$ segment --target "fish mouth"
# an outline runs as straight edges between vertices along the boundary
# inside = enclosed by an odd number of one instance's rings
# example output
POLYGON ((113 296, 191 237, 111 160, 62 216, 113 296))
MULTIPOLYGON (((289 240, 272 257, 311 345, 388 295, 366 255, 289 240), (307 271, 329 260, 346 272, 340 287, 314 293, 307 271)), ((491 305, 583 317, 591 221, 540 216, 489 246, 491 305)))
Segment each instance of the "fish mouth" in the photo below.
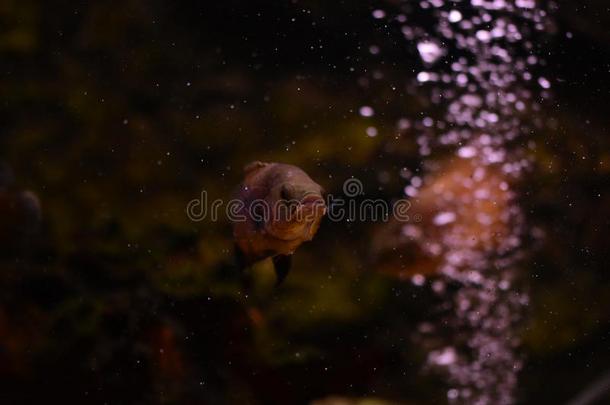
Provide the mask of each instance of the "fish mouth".
POLYGON ((319 206, 325 205, 323 198, 321 196, 314 194, 309 194, 311 195, 307 195, 302 199, 301 200, 301 204, 306 206, 321 205, 319 206))
POLYGON ((306 216, 303 219, 307 222, 319 217, 325 215, 326 211, 326 205, 324 199, 320 195, 312 194, 304 197, 301 201, 301 207, 300 212, 306 216))

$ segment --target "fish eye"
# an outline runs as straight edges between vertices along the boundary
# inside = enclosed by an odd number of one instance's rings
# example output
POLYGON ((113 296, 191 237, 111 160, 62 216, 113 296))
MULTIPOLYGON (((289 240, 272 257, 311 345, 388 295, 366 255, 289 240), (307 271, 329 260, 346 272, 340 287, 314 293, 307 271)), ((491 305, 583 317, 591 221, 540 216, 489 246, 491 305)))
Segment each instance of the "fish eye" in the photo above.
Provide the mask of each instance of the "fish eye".
POLYGON ((291 198, 291 191, 287 185, 283 185, 280 191, 280 195, 281 199, 286 200, 290 200, 291 198))

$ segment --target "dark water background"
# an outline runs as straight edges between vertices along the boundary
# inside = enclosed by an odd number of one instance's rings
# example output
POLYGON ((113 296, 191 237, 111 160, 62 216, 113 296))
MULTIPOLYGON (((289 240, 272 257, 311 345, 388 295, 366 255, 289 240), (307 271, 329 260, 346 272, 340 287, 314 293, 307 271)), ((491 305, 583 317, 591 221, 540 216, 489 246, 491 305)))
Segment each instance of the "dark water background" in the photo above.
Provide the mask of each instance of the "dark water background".
MULTIPOLYGON (((231 266, 231 232, 227 221, 193 223, 185 216, 185 205, 205 188, 211 199, 228 197, 241 178, 243 165, 252 160, 281 161, 299 165, 330 192, 339 193, 344 180, 354 175, 366 186, 366 195, 389 200, 401 195, 404 183, 398 174, 403 166, 419 167, 417 148, 408 142, 397 152, 388 152, 386 141, 394 136, 396 110, 418 111, 423 101, 402 94, 401 103, 375 109, 376 138, 364 135, 371 122, 357 115, 363 104, 384 105, 384 97, 363 90, 357 80, 379 63, 366 51, 373 41, 384 41, 384 63, 388 76, 415 76, 417 62, 400 41, 371 21, 371 10, 389 3, 308 1, 128 2, 65 2, 5 1, 0 6, 0 157, 13 170, 16 182, 3 192, 8 201, 22 189, 36 193, 42 208, 42 228, 32 237, 28 222, 7 205, 0 204, 0 397, 2 403, 215 404, 307 404, 326 396, 375 397, 412 404, 444 403, 446 388, 439 377, 419 373, 425 355, 410 339, 412 328, 426 318, 434 299, 429 293, 380 270, 370 252, 377 225, 324 222, 315 240, 299 249, 290 278, 280 290, 272 290, 272 270, 265 263, 255 269, 256 290, 246 299, 231 266)), ((531 296, 530 313, 520 332, 525 363, 517 395, 522 403, 564 403, 610 367, 610 279, 607 268, 610 203, 610 150, 608 105, 610 98, 610 11, 605 1, 559 2, 556 33, 544 39, 546 76, 553 81, 554 98, 542 106, 543 127, 534 132, 536 166, 521 186, 521 202, 530 224, 545 234, 523 265, 531 296)))

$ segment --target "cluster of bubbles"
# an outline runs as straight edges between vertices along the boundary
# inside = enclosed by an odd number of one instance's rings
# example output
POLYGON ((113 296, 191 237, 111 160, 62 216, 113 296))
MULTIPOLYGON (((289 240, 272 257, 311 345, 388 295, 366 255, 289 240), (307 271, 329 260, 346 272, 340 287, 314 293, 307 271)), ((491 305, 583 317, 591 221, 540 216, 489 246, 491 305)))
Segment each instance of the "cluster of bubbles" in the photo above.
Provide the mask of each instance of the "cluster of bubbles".
MULTIPOLYGON (((518 265, 523 253, 523 236, 526 230, 522 212, 515 200, 516 196, 500 167, 486 166, 474 158, 462 158, 463 162, 449 166, 447 173, 426 178, 419 195, 435 207, 429 224, 404 226, 403 233, 417 244, 428 257, 435 258, 439 276, 430 280, 430 288, 441 300, 433 320, 420 325, 416 338, 428 352, 427 368, 439 371, 447 376, 450 387, 446 395, 451 402, 474 404, 511 404, 517 383, 517 374, 523 363, 516 352, 520 340, 515 333, 529 299, 519 282, 518 265)), ((413 284, 423 286, 427 280, 421 274, 412 277, 413 284)), ((482 154, 481 147, 476 147, 477 154, 482 154)))
MULTIPOLYGON (((430 223, 405 225, 403 233, 416 243, 425 254, 436 259, 438 276, 428 282, 424 275, 415 275, 411 281, 418 286, 428 285, 441 299, 437 319, 420 325, 417 339, 428 349, 427 368, 437 370, 447 377, 448 386, 447 397, 450 403, 487 404, 514 404, 518 373, 523 364, 518 352, 517 326, 528 303, 528 296, 519 280, 517 268, 522 257, 527 230, 512 185, 521 178, 531 164, 528 149, 536 147, 527 135, 536 128, 536 117, 542 99, 548 98, 551 84, 547 78, 536 73, 543 64, 533 37, 547 29, 548 19, 546 8, 534 0, 422 0, 418 2, 404 1, 400 11, 392 15, 384 10, 374 10, 373 17, 398 26, 408 46, 413 46, 421 61, 421 68, 407 86, 408 94, 424 95, 430 104, 420 117, 400 119, 398 130, 410 129, 415 135, 419 154, 427 164, 428 174, 411 178, 405 189, 407 196, 435 205, 430 223), (453 164, 437 164, 440 156, 453 164)), ((374 116, 373 108, 365 106, 359 110, 362 117, 374 116)))

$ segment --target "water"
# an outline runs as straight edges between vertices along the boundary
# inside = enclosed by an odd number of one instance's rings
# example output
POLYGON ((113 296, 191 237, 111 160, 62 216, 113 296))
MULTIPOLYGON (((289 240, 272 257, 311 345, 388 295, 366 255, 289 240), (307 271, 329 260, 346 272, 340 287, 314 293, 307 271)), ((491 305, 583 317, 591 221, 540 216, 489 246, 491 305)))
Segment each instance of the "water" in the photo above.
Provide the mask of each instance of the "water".
MULTIPOLYGON (((435 316, 421 325, 414 338, 428 354, 424 369, 443 375, 448 385, 447 398, 450 403, 485 404, 511 404, 516 401, 519 373, 525 360, 520 356, 518 329, 529 302, 527 287, 520 276, 519 263, 528 252, 524 242, 532 236, 525 223, 516 188, 533 164, 528 152, 536 146, 527 136, 536 128, 536 115, 542 101, 550 96, 551 81, 539 73, 544 63, 534 41, 537 34, 546 30, 549 22, 546 7, 532 0, 481 0, 461 1, 425 0, 418 3, 404 2, 399 11, 375 10, 374 16, 400 28, 407 48, 415 48, 421 61, 421 69, 408 79, 407 88, 411 95, 428 98, 430 106, 418 116, 404 117, 398 123, 399 130, 412 126, 420 157, 424 162, 425 176, 407 177, 405 193, 424 214, 421 224, 407 224, 403 231, 436 266, 436 275, 428 280, 420 273, 411 278, 414 285, 432 289, 440 300, 435 316)), ((368 107, 360 113, 366 117, 372 108, 368 107)))

